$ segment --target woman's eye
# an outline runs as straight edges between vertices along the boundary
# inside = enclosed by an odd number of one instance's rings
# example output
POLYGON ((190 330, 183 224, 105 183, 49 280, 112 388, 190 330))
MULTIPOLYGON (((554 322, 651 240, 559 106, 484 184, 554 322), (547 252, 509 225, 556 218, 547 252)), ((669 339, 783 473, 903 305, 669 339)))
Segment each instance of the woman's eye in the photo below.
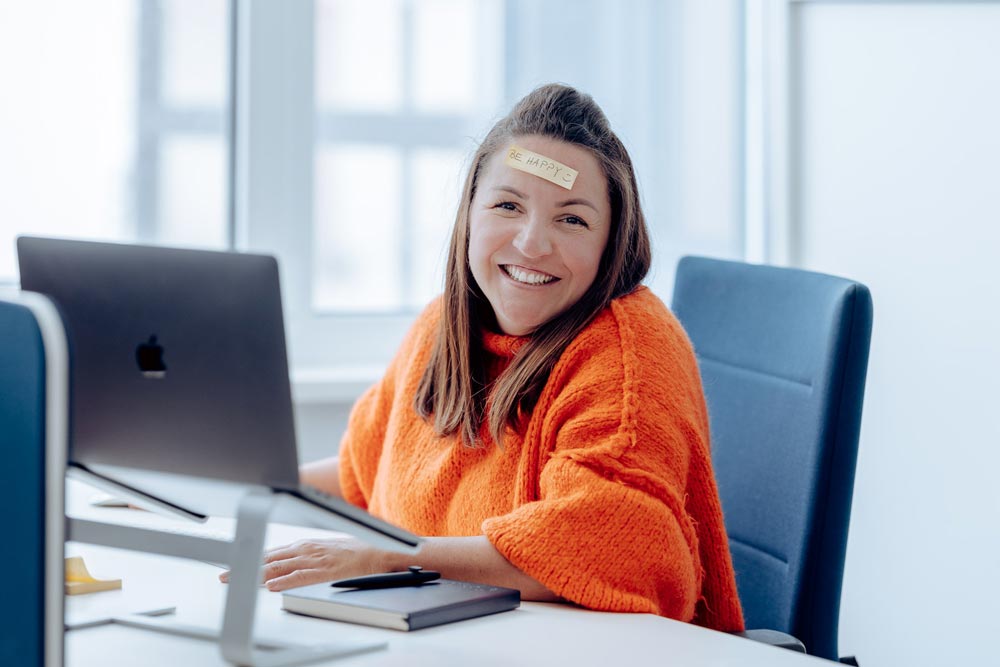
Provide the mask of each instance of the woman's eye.
POLYGON ((500 209, 513 212, 517 210, 516 204, 512 202, 500 202, 495 204, 494 208, 500 209))
POLYGON ((589 225, 582 219, 578 217, 574 216, 567 216, 563 221, 575 226, 581 226, 585 228, 589 228, 589 225))

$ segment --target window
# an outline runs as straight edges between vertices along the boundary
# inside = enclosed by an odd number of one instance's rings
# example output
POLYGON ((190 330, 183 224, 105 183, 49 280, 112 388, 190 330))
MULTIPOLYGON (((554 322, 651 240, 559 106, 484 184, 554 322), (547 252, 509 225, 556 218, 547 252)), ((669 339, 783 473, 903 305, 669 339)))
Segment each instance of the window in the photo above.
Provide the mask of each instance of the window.
POLYGON ((649 283, 668 299, 675 259, 688 251, 739 257, 742 245, 739 2, 639 0, 330 0, 240 3, 224 0, 118 0, 69 4, 44 1, 0 5, 0 284, 16 282, 13 236, 29 233, 247 250, 277 255, 280 262, 290 359, 294 371, 345 367, 355 386, 378 376, 418 311, 441 290, 445 252, 468 159, 494 120, 535 85, 563 81, 594 95, 633 155, 657 259, 649 283))
MULTIPOLYGON (((312 45, 285 45, 286 74, 290 50, 296 53, 295 77, 310 77, 283 90, 313 104, 316 119, 310 137, 293 128, 281 142, 301 159, 312 159, 308 186, 293 185, 294 198, 310 202, 290 209, 281 239, 269 231, 257 236, 259 248, 280 248, 284 274, 293 288, 287 291, 293 368, 372 366, 374 375, 391 357, 415 313, 440 291, 447 240, 469 157, 494 120, 522 96, 541 83, 561 80, 594 95, 633 155, 657 258, 649 283, 668 300, 675 260, 689 251, 739 257, 742 248, 739 74, 739 3, 665 3, 653 0, 559 2, 554 0, 317 0, 311 14, 300 10, 302 25, 312 24, 312 45)), ((282 175, 276 171, 253 182, 255 188, 270 188, 282 175)))
POLYGON ((228 64, 229 4, 224 0, 110 0, 98 3, 41 2, 0 4, 0 87, 4 99, 0 113, 0 283, 17 283, 14 236, 28 234, 179 244, 219 248, 229 246, 228 187, 228 64))
POLYGON ((461 168, 475 136, 500 103, 501 45, 499 39, 481 39, 488 25, 502 26, 499 3, 474 0, 319 0, 316 5, 315 96, 317 109, 312 272, 312 308, 319 313, 417 311, 439 292, 443 284, 441 269, 459 195, 461 168))

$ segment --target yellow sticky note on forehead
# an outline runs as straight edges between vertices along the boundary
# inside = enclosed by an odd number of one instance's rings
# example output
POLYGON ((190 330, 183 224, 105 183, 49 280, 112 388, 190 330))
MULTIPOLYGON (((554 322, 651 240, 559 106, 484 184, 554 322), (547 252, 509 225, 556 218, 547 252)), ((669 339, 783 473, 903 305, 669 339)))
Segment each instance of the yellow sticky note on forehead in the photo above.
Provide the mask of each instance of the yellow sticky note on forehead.
POLYGON ((508 151, 504 164, 508 166, 542 178, 571 191, 578 174, 577 171, 555 160, 512 144, 508 151))

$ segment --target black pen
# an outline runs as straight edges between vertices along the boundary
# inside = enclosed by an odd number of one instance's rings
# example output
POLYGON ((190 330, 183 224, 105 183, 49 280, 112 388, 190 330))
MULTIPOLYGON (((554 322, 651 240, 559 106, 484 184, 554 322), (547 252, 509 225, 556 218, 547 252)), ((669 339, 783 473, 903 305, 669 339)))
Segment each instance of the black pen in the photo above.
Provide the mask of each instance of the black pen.
POLYGON ((422 570, 421 566, 410 566, 407 571, 381 573, 339 580, 331 583, 331 587, 371 589, 410 586, 417 586, 440 578, 440 572, 422 570))

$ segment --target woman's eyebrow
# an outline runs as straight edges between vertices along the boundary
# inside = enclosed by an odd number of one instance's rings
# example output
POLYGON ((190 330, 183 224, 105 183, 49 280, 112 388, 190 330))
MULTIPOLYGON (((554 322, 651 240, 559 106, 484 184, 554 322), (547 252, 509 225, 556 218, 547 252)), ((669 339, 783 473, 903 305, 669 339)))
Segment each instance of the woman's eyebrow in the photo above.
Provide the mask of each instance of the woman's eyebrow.
POLYGON ((526 200, 530 198, 524 193, 510 186, 506 185, 501 185, 491 188, 495 191, 503 191, 511 193, 520 198, 521 198, 526 200))
POLYGON ((574 198, 561 202, 556 206, 560 207, 560 208, 573 205, 581 205, 589 207, 595 211, 595 212, 599 212, 595 205, 586 199, 580 198, 574 198))

